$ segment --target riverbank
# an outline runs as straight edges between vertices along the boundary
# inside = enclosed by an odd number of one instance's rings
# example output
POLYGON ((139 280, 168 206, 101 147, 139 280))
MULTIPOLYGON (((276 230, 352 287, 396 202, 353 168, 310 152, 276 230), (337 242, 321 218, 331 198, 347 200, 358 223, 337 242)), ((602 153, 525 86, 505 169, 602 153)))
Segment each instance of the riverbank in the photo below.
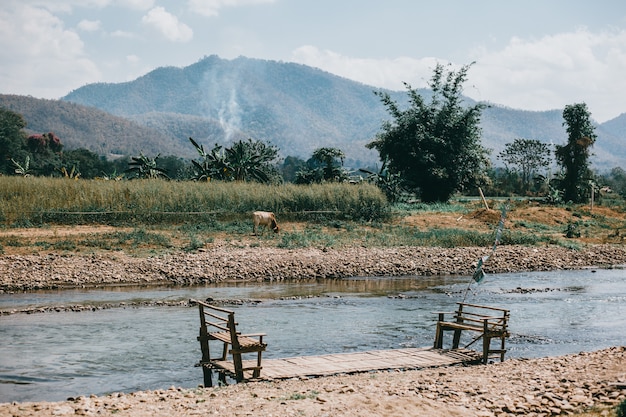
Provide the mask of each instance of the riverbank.
MULTIPOLYGON (((489 249, 473 247, 446 248, 426 247, 365 248, 355 247, 340 249, 324 248, 282 249, 273 247, 253 246, 243 247, 225 242, 208 245, 196 253, 179 252, 165 255, 138 257, 119 252, 105 252, 89 254, 71 253, 50 253, 27 255, 0 255, 0 292, 8 293, 34 290, 127 285, 200 285, 219 282, 254 281, 272 281, 283 282, 321 278, 343 278, 356 276, 453 275, 472 275, 479 258, 489 253, 489 249)), ((487 273, 498 273, 568 269, 621 267, 626 264, 626 245, 599 244, 583 246, 579 249, 571 249, 560 246, 500 246, 484 268, 487 273)))
POLYGON ((224 387, 146 391, 127 394, 117 393, 106 396, 81 397, 60 402, 0 403, 0 416, 110 415, 136 417, 148 415, 154 416, 207 415, 234 416, 258 415, 273 416, 451 416, 475 417, 516 416, 550 416, 575 414, 588 410, 597 410, 597 415, 613 415, 608 412, 626 399, 626 347, 615 347, 593 352, 587 352, 551 358, 527 359, 509 359, 502 363, 472 366, 331 376, 322 378, 238 384, 224 387))

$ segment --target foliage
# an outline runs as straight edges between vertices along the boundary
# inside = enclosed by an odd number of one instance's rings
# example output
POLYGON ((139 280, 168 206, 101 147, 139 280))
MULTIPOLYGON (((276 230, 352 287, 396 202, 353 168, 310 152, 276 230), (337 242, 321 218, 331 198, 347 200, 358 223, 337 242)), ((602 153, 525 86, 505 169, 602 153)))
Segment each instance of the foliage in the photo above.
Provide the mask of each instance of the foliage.
POLYGON ((61 169, 61 173, 66 177, 64 178, 77 180, 81 175, 81 173, 77 170, 75 166, 71 166, 73 167, 68 171, 66 167, 62 167, 61 169))
POLYGON ((101 173, 109 170, 111 164, 106 161, 104 157, 99 156, 93 152, 83 148, 75 149, 74 150, 64 151, 60 154, 62 166, 60 171, 67 170, 67 167, 72 167, 71 170, 80 173, 80 178, 91 179, 98 177, 101 173))
POLYGON ((27 137, 26 144, 29 151, 34 154, 40 153, 44 154, 48 152, 59 152, 62 150, 63 146, 59 137, 52 132, 41 134, 34 134, 27 137))
POLYGON ((12 160, 25 160, 27 155, 22 150, 24 146, 25 138, 25 134, 23 130, 27 124, 21 115, 9 110, 0 107, 0 174, 8 174, 12 172, 12 160))
POLYGON ((292 183, 296 181, 297 173, 303 170, 307 167, 306 161, 298 157, 294 156, 287 156, 284 160, 280 168, 281 173, 283 181, 292 183))
POLYGON ((345 156, 344 152, 337 148, 327 147, 318 148, 313 152, 312 157, 306 163, 305 167, 296 173, 295 183, 300 184, 307 184, 329 182, 342 182, 348 180, 348 173, 343 167, 345 156))
POLYGON ((142 154, 138 157, 131 157, 131 161, 128 168, 125 172, 130 174, 130 178, 152 179, 161 178, 170 179, 164 169, 157 166, 157 161, 160 155, 153 158, 150 158, 142 154))
POLYGON ((555 152, 557 161, 563 170, 563 175, 559 182, 559 187, 564 193, 563 197, 565 201, 570 201, 574 203, 582 203, 589 200, 589 181, 592 177, 588 161, 590 154, 590 149, 595 142, 596 136, 594 132, 595 128, 592 123, 590 114, 585 103, 580 103, 566 106, 563 112, 563 125, 567 127, 568 141, 567 145, 557 145, 555 152))
POLYGON ((19 175, 23 177, 27 177, 30 176, 30 156, 27 155, 24 164, 21 164, 11 158, 11 162, 13 163, 15 169, 14 170, 15 174, 19 175))
POLYGON ((261 141, 254 141, 248 138, 248 141, 239 140, 230 147, 225 149, 230 175, 235 181, 254 181, 264 183, 269 183, 278 176, 276 168, 272 164, 278 157, 278 149, 261 141))
POLYGON ((410 107, 403 111, 387 92, 376 92, 393 118, 393 122, 388 121, 383 124, 382 131, 366 147, 378 150, 381 160, 388 161, 388 166, 392 173, 399 173, 406 188, 417 192, 424 202, 446 202, 455 192, 471 187, 475 187, 485 180, 484 171, 489 164, 487 156, 488 152, 480 143, 481 131, 479 127, 481 112, 485 105, 479 104, 463 108, 462 85, 466 80, 470 65, 462 67, 458 72, 451 71, 447 72, 442 65, 438 63, 429 84, 433 94, 429 105, 416 89, 405 83, 409 94, 410 107))
POLYGON ((202 159, 198 161, 192 160, 194 170, 193 179, 202 181, 217 180, 254 181, 264 183, 276 182, 279 176, 278 172, 273 163, 278 158, 278 149, 261 141, 254 141, 250 138, 246 141, 240 140, 236 142, 229 148, 224 148, 220 145, 216 144, 210 152, 206 152, 203 146, 197 143, 193 138, 188 138, 202 159))
POLYGON ((386 162, 384 162, 379 172, 377 173, 365 169, 361 169, 358 171, 368 174, 367 180, 372 182, 380 188, 391 203, 397 203, 400 199, 405 190, 403 189, 400 174, 396 173, 391 173, 386 167, 386 162))
POLYGON ((611 170, 608 174, 602 175, 598 175, 599 181, 602 181, 603 185, 608 186, 611 191, 623 197, 626 197, 626 171, 620 167, 616 167, 611 170))
POLYGON ((537 140, 517 138, 513 143, 507 143, 504 150, 499 154, 499 158, 504 162, 507 168, 516 167, 517 171, 521 173, 522 188, 522 192, 529 190, 533 175, 538 173, 539 170, 547 168, 551 163, 549 146, 537 140))

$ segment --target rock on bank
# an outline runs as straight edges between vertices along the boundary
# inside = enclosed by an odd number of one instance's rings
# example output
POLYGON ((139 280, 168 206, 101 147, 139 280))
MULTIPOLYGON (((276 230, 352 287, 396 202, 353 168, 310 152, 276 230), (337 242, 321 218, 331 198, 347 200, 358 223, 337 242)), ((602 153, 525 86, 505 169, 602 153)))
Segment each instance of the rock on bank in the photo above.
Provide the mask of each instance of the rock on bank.
MULTIPOLYGON (((296 249, 282 249, 266 247, 236 247, 224 244, 212 246, 198 253, 180 253, 151 257, 132 257, 122 253, 13 255, 0 257, 0 292, 63 288, 122 285, 191 285, 230 281, 284 281, 323 278, 342 278, 354 276, 379 276, 472 274, 478 258, 487 254, 488 248, 443 248, 421 247, 321 249, 310 248, 296 249)), ((614 245, 590 245, 578 250, 554 246, 531 247, 519 246, 501 246, 485 267, 485 271, 493 273, 566 269, 578 269, 586 267, 613 267, 626 264, 626 247, 614 245)))

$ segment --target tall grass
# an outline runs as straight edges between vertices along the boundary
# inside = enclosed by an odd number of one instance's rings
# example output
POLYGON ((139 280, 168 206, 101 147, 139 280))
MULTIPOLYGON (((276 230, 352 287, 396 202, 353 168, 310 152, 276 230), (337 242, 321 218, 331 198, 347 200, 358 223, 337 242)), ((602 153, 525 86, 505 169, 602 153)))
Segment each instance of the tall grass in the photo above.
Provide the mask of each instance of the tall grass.
POLYGON ((174 223, 192 219, 208 221, 212 218, 237 218, 256 210, 273 211, 285 218, 295 218, 315 216, 352 220, 380 220, 389 216, 389 206, 384 196, 377 187, 369 184, 277 185, 264 185, 255 183, 183 182, 156 180, 114 181, 82 180, 75 181, 62 178, 0 177, 0 221, 7 226, 24 226, 51 223, 63 224, 84 223, 174 223))

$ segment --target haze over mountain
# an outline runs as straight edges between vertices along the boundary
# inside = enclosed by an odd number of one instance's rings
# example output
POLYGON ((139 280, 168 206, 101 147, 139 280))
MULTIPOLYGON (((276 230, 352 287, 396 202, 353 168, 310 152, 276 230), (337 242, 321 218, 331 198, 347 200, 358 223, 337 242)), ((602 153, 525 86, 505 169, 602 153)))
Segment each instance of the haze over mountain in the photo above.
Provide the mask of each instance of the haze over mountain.
MULTIPOLYGON (((100 154, 117 153, 154 155, 158 153, 193 158, 198 156, 187 139, 191 136, 208 148, 215 143, 228 144, 234 140, 252 138, 272 143, 279 148, 283 157, 291 155, 307 159, 318 147, 334 147, 342 149, 347 154, 347 165, 355 168, 378 163, 378 154, 365 148, 380 129, 382 122, 391 119, 380 100, 373 92, 377 89, 307 66, 291 63, 244 58, 226 60, 210 55, 185 68, 167 67, 158 68, 133 81, 114 84, 100 83, 87 85, 71 92, 60 101, 32 99, 21 96, 0 96, 0 106, 10 101, 14 111, 24 114, 29 129, 36 132, 55 131, 68 147, 84 147, 100 154)), ((493 149, 492 158, 499 166, 496 156, 507 144, 518 138, 537 139, 545 143, 564 144, 567 140, 561 109, 539 112, 517 110, 493 104, 484 110, 481 125, 483 129, 483 146, 493 149)), ((596 127, 598 138, 593 150, 593 168, 603 170, 618 166, 626 167, 626 113, 596 127)), ((401 105, 408 99, 405 91, 389 92, 401 105)), ((429 97, 429 90, 419 90, 424 95, 429 97)))

